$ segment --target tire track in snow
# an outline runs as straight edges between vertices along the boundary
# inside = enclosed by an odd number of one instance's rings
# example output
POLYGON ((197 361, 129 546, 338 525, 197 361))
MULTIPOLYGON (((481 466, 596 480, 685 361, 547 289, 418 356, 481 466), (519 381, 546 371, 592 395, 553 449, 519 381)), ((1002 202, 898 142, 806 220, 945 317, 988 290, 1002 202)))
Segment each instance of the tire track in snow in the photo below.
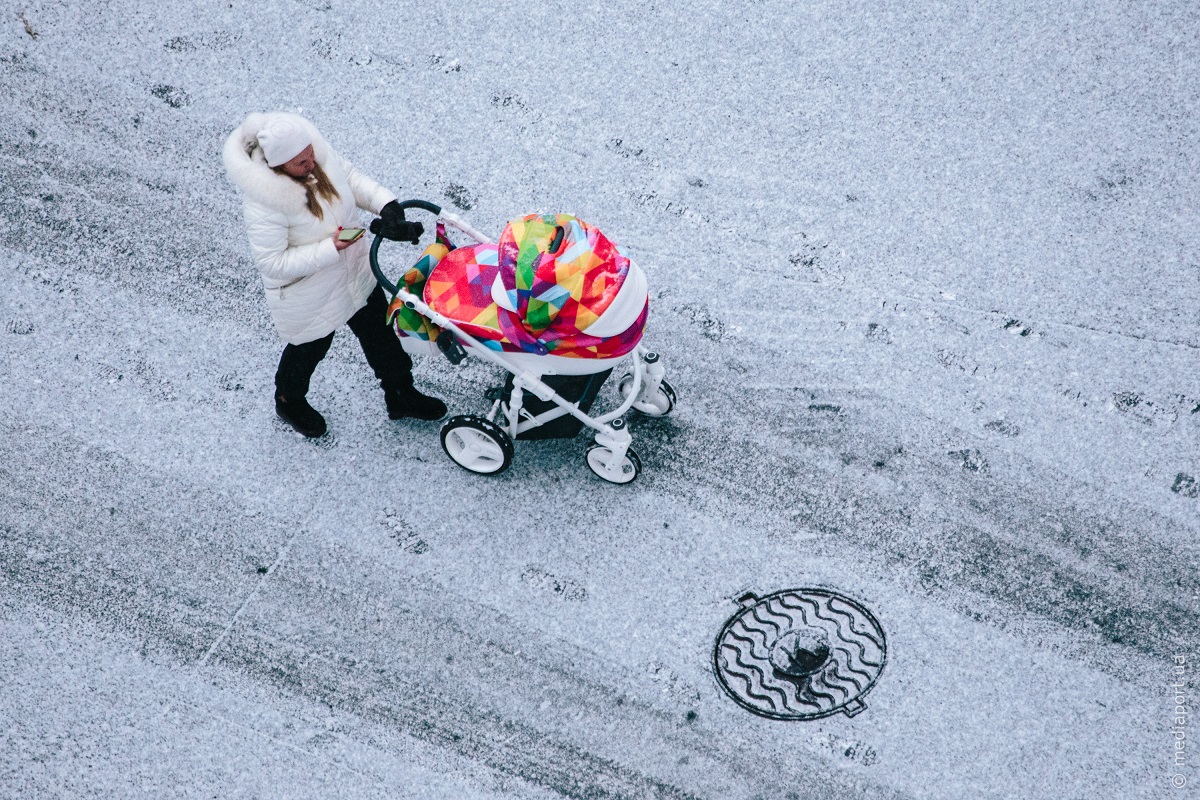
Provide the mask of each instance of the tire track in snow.
MULTIPOLYGON (((1195 553, 1174 551, 1139 533, 1148 525, 1171 531, 1179 525, 1144 508, 1122 513, 1086 505, 1078 493, 1062 494, 1071 480, 1017 458, 1009 458, 1007 470, 983 475, 963 471, 942 455, 948 432, 961 439, 969 434, 948 431, 904 408, 903 431, 884 407, 869 407, 878 398, 834 397, 844 411, 837 418, 814 414, 786 393, 744 394, 742 388, 667 369, 683 403, 692 403, 686 421, 633 419, 631 425, 645 469, 642 479, 680 498, 693 498, 698 484, 776 521, 781 535, 797 527, 817 532, 821 549, 856 550, 903 574, 929 594, 948 598, 964 613, 975 616, 971 593, 988 598, 1003 612, 987 621, 1005 628, 1031 618, 1047 619, 1094 643, 1129 649, 1160 660, 1188 650, 1200 637, 1200 562, 1195 553), (896 451, 898 443, 907 455, 900 466, 886 465, 887 488, 857 479, 846 464, 871 463, 870 453, 896 451), (921 506, 922 496, 943 499, 936 509, 921 506), (704 384, 704 395, 687 397, 687 386, 704 384), (764 438, 757 428, 767 420, 773 435, 764 438), (738 408, 735 418, 720 410, 738 408)), ((690 350, 699 360, 744 358, 723 344, 696 341, 690 350)), ((1124 666, 1089 643, 1099 667, 1124 675, 1124 666)), ((739 513, 726 508, 716 510, 727 516, 739 513)))
POLYGON ((296 567, 288 526, 257 517, 251 530, 236 506, 205 489, 149 474, 114 454, 78 443, 66 432, 11 423, 0 438, 0 573, 3 591, 146 638, 164 659, 235 671, 257 681, 391 727, 502 772, 575 798, 698 798, 731 786, 783 796, 786 786, 805 785, 824 798, 898 797, 805 760, 763 776, 733 738, 696 728, 626 696, 618 685, 580 674, 567 665, 590 661, 480 605, 466 604, 454 612, 441 596, 405 586, 409 605, 381 608, 369 590, 351 585, 329 586, 321 575, 296 567), (274 568, 262 575, 252 552, 275 552, 274 568), (682 772, 678 765, 685 756, 702 768, 682 772), (621 745, 632 738, 643 742, 633 751, 621 745))

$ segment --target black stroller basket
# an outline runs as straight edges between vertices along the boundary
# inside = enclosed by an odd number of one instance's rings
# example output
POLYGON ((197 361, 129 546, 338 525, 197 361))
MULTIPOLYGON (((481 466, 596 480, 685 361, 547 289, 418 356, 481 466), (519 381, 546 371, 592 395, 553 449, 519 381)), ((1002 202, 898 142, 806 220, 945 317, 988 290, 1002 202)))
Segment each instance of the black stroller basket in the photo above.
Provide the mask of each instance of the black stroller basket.
MULTIPOLYGON (((578 404, 579 410, 588 413, 611 372, 611 368, 602 372, 588 375, 546 375, 540 379, 566 401, 578 404)), ((571 415, 565 415, 519 434, 515 437, 520 440, 573 439, 584 427, 582 421, 571 415)), ((524 390, 521 408, 536 417, 557 407, 554 402, 539 399, 532 392, 524 390)), ((501 398, 506 406, 510 404, 514 385, 514 376, 510 373, 503 388, 501 398)))

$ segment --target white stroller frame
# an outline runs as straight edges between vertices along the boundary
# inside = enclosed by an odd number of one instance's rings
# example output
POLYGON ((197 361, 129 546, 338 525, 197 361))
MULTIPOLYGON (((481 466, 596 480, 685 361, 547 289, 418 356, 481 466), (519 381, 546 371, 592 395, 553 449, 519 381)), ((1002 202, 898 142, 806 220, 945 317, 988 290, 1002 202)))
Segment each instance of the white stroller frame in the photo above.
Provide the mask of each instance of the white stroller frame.
MULTIPOLYGON (((594 474, 614 484, 631 483, 641 472, 641 461, 631 447, 632 439, 622 416, 632 408, 648 416, 664 416, 673 409, 676 398, 672 387, 664 379, 665 369, 657 354, 639 344, 628 354, 613 358, 589 360, 493 350, 462 329, 456 322, 431 308, 418 296, 390 282, 379 267, 378 250, 383 237, 376 235, 370 250, 370 263, 379 283, 412 310, 457 338, 467 353, 480 357, 512 374, 513 385, 507 405, 500 394, 491 397, 492 405, 486 416, 462 415, 451 417, 442 428, 442 444, 448 456, 463 468, 478 474, 498 474, 510 466, 514 450, 512 441, 520 434, 569 414, 595 432, 595 442, 587 449, 586 462, 594 474), (622 377, 617 386, 624 401, 611 412, 593 417, 580 410, 579 405, 566 400, 540 378, 552 370, 537 370, 528 368, 548 359, 573 362, 572 366, 596 365, 598 369, 569 369, 560 374, 592 375, 613 367, 628 358, 632 360, 632 372, 622 377), (535 416, 522 408, 525 389, 541 400, 557 406, 535 416)), ((436 215, 440 221, 472 238, 477 243, 492 243, 491 239, 454 214, 426 201, 411 200, 401 203, 401 208, 420 208, 436 215)), ((377 232, 377 222, 372 222, 372 231, 377 232)))

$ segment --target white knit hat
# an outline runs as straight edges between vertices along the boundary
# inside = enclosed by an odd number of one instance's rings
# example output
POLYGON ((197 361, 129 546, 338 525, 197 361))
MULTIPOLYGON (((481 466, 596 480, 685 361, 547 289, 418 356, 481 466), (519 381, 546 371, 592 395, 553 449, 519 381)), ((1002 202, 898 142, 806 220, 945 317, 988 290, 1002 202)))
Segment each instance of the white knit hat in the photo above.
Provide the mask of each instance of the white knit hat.
POLYGON ((288 162, 312 143, 310 136, 301 128, 286 120, 275 120, 255 135, 269 167, 275 167, 288 162))

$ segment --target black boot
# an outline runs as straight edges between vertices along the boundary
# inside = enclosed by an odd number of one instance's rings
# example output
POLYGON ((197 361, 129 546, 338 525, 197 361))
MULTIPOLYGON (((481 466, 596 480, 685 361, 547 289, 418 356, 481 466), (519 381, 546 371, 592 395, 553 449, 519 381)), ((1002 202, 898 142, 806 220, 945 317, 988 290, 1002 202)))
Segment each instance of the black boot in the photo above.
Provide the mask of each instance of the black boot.
POLYGON ((310 406, 304 397, 287 399, 280 395, 276 395, 276 414, 305 437, 314 438, 322 436, 327 432, 327 425, 322 415, 310 406))
POLYGON ((385 397, 389 418, 393 420, 409 417, 425 420, 436 420, 442 418, 447 412, 447 406, 439 399, 425 395, 410 386, 397 389, 391 389, 385 390, 385 397))

